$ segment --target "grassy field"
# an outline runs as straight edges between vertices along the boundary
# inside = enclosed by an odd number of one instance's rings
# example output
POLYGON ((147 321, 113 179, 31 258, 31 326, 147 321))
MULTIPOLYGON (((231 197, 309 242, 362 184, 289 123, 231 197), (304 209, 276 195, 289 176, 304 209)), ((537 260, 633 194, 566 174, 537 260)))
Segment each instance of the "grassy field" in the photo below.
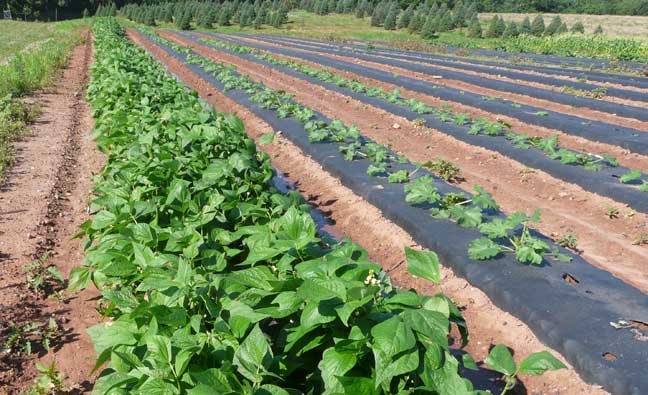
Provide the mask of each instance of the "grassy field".
POLYGON ((0 21, 0 179, 2 179, 5 169, 13 161, 13 152, 12 143, 25 134, 28 125, 36 115, 36 107, 28 106, 18 99, 22 96, 27 95, 52 83, 66 62, 70 49, 82 40, 81 32, 88 21, 74 20, 65 22, 49 23, 0 21))
POLYGON ((0 64, 6 64, 17 52, 25 52, 38 48, 43 44, 50 41, 67 40, 71 34, 76 34, 80 28, 85 23, 81 20, 76 20, 53 23, 29 22, 12 21, 0 20, 0 64))
MULTIPOLYGON (((579 21, 583 23, 586 33, 592 33, 599 24, 602 26, 605 35, 613 37, 621 37, 639 39, 648 41, 648 16, 631 16, 609 15, 558 14, 551 14, 542 14, 547 25, 555 15, 559 15, 562 19, 570 28, 575 22, 579 21)), ((506 22, 512 20, 517 22, 521 21, 528 15, 532 20, 535 14, 524 14, 508 13, 506 14, 497 14, 503 17, 506 22)), ((480 13, 480 20, 484 22, 496 14, 488 13, 480 13)))

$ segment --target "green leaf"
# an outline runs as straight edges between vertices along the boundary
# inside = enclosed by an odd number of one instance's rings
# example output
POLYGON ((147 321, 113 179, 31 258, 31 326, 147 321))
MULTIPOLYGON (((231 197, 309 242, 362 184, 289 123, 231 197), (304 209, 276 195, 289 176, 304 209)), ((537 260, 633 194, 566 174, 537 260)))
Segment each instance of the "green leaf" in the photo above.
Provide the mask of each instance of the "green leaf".
POLYGON ((473 358, 468 354, 462 354, 461 358, 463 366, 468 369, 477 371, 479 369, 473 358))
POLYGON ((402 352, 410 349, 415 346, 416 342, 415 338, 411 329, 400 317, 395 316, 374 326, 371 330, 371 334, 373 338, 372 348, 381 352, 390 358, 402 352))
POLYGON ((271 133, 267 133, 260 136, 259 141, 259 145, 265 145, 273 143, 275 137, 275 133, 273 132, 269 132, 271 133))
POLYGON ((497 371, 510 377, 514 376, 516 372, 516 364, 511 354, 507 348, 503 344, 498 344, 492 348, 488 356, 485 361, 487 365, 497 371))
POLYGON ((240 346, 235 352, 233 362, 243 376, 254 382, 261 382, 262 378, 262 373, 266 372, 269 365, 272 359, 272 351, 265 336, 261 330, 258 324, 256 324, 240 346))
POLYGON ((400 170, 390 174, 388 177, 388 182, 391 183, 403 183, 409 180, 409 173, 405 170, 400 170))
POLYGON ((340 280, 331 278, 327 279, 313 278, 306 278, 298 290, 298 295, 305 300, 317 301, 326 300, 334 298, 338 298, 345 302, 346 298, 346 289, 344 283, 340 280))
POLYGON ((526 245, 522 245, 517 248, 515 252, 516 258, 519 262, 524 263, 530 263, 538 265, 542 263, 543 258, 542 254, 537 252, 534 248, 526 245))
POLYGON ((354 367, 357 361, 357 357, 352 351, 336 350, 335 347, 330 347, 323 352, 322 358, 318 365, 319 370, 321 371, 322 379, 324 382, 326 393, 338 393, 344 390, 342 384, 338 379, 339 376, 343 376, 354 367))
POLYGON ((623 175, 619 178, 620 182, 625 184, 640 180, 642 176, 641 170, 633 169, 627 173, 623 175))
POLYGON ((92 221, 91 225, 91 229, 97 230, 101 230, 108 227, 112 225, 116 222, 116 217, 113 213, 106 210, 103 210, 96 214, 92 221))
POLYGON ((432 204, 438 202, 441 197, 437 190, 432 177, 428 176, 422 176, 412 181, 404 186, 404 190, 406 194, 406 202, 413 204, 427 203, 432 204))
POLYGON ((87 268, 73 268, 70 273, 68 287, 68 292, 75 292, 79 290, 87 288, 90 282, 91 276, 91 271, 87 268))
POLYGON ((158 378, 149 377, 142 385, 133 392, 133 394, 140 395, 174 395, 180 393, 175 386, 171 383, 158 378))
POLYGON ((480 238, 475 240, 474 240, 469 244, 468 253, 470 259, 477 260, 485 260, 490 259, 499 255, 502 250, 501 246, 493 241, 487 238, 480 238))
POLYGON ((439 261, 436 253, 432 251, 420 251, 405 247, 405 254, 407 262, 407 270, 411 275, 425 279, 437 284, 440 282, 440 276, 439 261))
POLYGON ((547 351, 540 351, 542 352, 537 352, 530 355, 520 363, 520 373, 531 375, 538 376, 549 370, 557 370, 567 368, 564 364, 547 351))

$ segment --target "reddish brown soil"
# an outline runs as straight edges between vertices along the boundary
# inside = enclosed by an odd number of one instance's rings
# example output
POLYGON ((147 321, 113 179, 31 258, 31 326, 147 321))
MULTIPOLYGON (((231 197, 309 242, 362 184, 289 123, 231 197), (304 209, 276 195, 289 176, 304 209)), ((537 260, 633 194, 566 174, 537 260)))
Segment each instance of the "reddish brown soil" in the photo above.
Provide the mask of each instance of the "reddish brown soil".
POLYGON ((611 199, 602 197, 587 191, 576 185, 566 183, 539 170, 530 170, 521 164, 494 152, 460 142, 433 129, 421 129, 405 119, 305 81, 209 47, 195 44, 175 34, 166 32, 160 35, 186 45, 192 44, 195 52, 223 63, 236 65, 238 71, 271 88, 294 94, 297 102, 314 109, 329 117, 342 119, 345 123, 359 126, 364 135, 390 147, 413 161, 423 162, 440 156, 459 165, 466 182, 459 187, 469 190, 477 183, 490 191, 506 213, 521 211, 529 213, 541 208, 544 220, 537 227, 544 233, 559 238, 570 232, 578 236, 578 247, 589 261, 644 291, 648 292, 648 250, 644 247, 632 245, 633 239, 627 233, 640 234, 648 223, 648 215, 641 214, 610 220, 605 214, 608 207, 622 205, 611 199))
POLYGON ((31 136, 17 144, 17 160, 0 192, 0 221, 2 228, 0 235, 0 289, 0 341, 4 342, 7 333, 5 325, 12 323, 47 322, 51 317, 63 328, 64 334, 48 353, 37 346, 33 355, 4 354, 0 362, 0 386, 7 395, 20 393, 32 384, 32 380, 37 374, 34 365, 37 360, 47 364, 54 360, 58 370, 67 377, 65 384, 76 393, 86 392, 90 386, 94 352, 85 329, 100 319, 94 310, 97 292, 87 291, 74 295, 61 294, 61 298, 47 298, 44 292, 35 292, 28 288, 23 267, 46 253, 49 257, 46 263, 56 266, 66 278, 70 270, 82 262, 83 240, 70 240, 88 216, 86 212, 91 185, 91 173, 99 170, 102 163, 102 156, 94 150, 94 144, 90 137, 92 119, 90 111, 83 98, 89 67, 92 61, 92 44, 88 33, 84 44, 75 48, 59 82, 33 99, 42 106, 42 114, 33 126, 31 136))
MULTIPOLYGON (((466 350, 479 361, 483 360, 492 344, 505 343, 514 349, 518 358, 546 348, 534 335, 525 324, 498 308, 480 291, 454 275, 449 269, 443 269, 443 287, 435 287, 424 281, 414 279, 405 272, 403 246, 415 246, 414 242, 406 232, 383 217, 380 211, 345 187, 335 178, 326 172, 315 162, 306 156, 295 146, 278 134, 273 144, 260 147, 270 155, 273 165, 280 171, 285 171, 288 179, 297 185, 298 189, 315 207, 328 214, 331 224, 323 229, 337 235, 347 236, 368 250, 372 259, 380 263, 391 275, 398 286, 416 289, 425 294, 433 294, 441 290, 462 306, 471 334, 471 342, 466 350)), ((144 39, 135 31, 129 31, 128 35, 134 42, 150 51, 186 84, 220 111, 236 113, 244 122, 248 132, 256 141, 261 135, 272 131, 271 127, 249 111, 224 96, 178 61, 144 39)), ((537 377, 523 378, 523 385, 529 394, 597 395, 607 393, 598 387, 585 384, 572 368, 537 377)))
MULTIPOLYGON (((416 72, 398 67, 390 66, 375 62, 360 60, 352 57, 320 53, 316 51, 308 51, 301 49, 292 48, 292 49, 301 51, 317 53, 320 55, 373 68, 378 68, 399 75, 411 77, 432 83, 479 94, 485 96, 491 96, 505 99, 520 103, 529 105, 544 109, 577 116, 589 119, 637 129, 643 131, 648 131, 648 122, 622 117, 585 108, 579 108, 535 98, 529 96, 504 92, 486 88, 456 80, 446 79, 443 78, 439 79, 427 74, 416 72)), ((246 40, 251 40, 247 37, 236 37, 246 40)), ((264 42, 264 44, 279 46, 275 44, 271 44, 264 42)))
MULTIPOLYGON (((631 152, 626 149, 613 145, 591 141, 577 136, 570 135, 560 131, 526 123, 512 117, 496 114, 454 102, 442 100, 436 97, 409 90, 393 84, 386 83, 342 70, 330 68, 328 69, 348 79, 354 79, 371 86, 380 86, 386 91, 391 91, 399 88, 403 97, 416 99, 429 105, 439 108, 447 105, 456 113, 464 113, 469 115, 473 118, 488 118, 493 120, 498 119, 512 126, 512 130, 534 136, 547 137, 557 135, 562 146, 583 152, 587 152, 599 155, 607 154, 617 158, 622 166, 640 169, 648 173, 648 157, 631 152)), ((318 64, 301 59, 284 56, 273 53, 271 54, 276 57, 300 62, 316 68, 322 67, 318 64)), ((246 37, 236 37, 251 42, 259 42, 246 37)), ((199 33, 195 34, 208 39, 213 37, 199 33)))

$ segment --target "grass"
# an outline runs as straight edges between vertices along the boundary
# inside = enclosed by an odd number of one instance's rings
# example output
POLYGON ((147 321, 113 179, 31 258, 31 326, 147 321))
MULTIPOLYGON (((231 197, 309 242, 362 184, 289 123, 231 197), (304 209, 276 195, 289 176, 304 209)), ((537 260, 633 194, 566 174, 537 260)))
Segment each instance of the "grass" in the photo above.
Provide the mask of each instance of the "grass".
POLYGON ((28 105, 19 98, 28 95, 51 84, 65 65, 71 48, 82 40, 81 31, 88 21, 80 20, 51 23, 0 21, 0 54, 2 61, 0 65, 0 179, 2 179, 6 169, 12 162, 14 156, 13 143, 26 133, 28 124, 37 116, 37 107, 28 105))

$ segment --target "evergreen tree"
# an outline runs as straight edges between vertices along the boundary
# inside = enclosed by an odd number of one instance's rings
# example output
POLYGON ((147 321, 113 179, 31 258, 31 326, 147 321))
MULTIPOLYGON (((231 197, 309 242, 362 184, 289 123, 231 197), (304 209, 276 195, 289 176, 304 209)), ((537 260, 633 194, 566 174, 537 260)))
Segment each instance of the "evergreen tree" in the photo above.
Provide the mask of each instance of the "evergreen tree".
POLYGON ((544 35, 549 36, 556 34, 562 23, 562 21, 559 15, 555 15, 557 16, 554 16, 549 24, 545 29, 544 34, 544 35))
POLYGON ((453 27, 453 18, 451 13, 450 10, 446 10, 442 15, 439 15, 438 21, 436 27, 437 31, 442 32, 450 31, 453 27))
POLYGON ((145 18, 144 23, 148 26, 155 26, 154 10, 153 9, 149 9, 145 14, 145 18))
POLYGON ((482 36, 482 32, 481 25, 476 15, 474 15, 469 26, 468 33, 467 32, 468 37, 477 38, 481 38, 482 36))
POLYGON ((380 4, 375 7, 371 16, 370 26, 379 26, 381 21, 380 20, 380 12, 381 6, 380 4))
POLYGON ((430 39, 435 37, 436 33, 435 28, 435 20, 434 22, 435 17, 431 15, 429 15, 426 20, 426 21, 421 30, 421 36, 426 39, 430 39))
POLYGON ((190 30, 191 26, 190 24, 191 20, 191 14, 189 10, 185 10, 187 11, 183 12, 178 25, 178 28, 182 30, 190 30))
POLYGON ((495 14, 491 19, 488 26, 484 36, 487 38, 494 38, 499 37, 498 30, 499 17, 495 14))
POLYGON ((514 21, 510 21, 506 26, 506 27, 503 33, 503 38, 512 38, 517 37, 519 33, 518 30, 517 25, 514 21))
POLYGON ((562 34, 568 32, 568 28, 566 23, 564 21, 558 29, 556 33, 557 34, 562 34))
POLYGON ((604 33, 602 26, 599 24, 594 31, 595 36, 596 35, 600 35, 604 33))
POLYGON ((464 7, 460 0, 459 0, 454 9, 454 13, 452 17, 452 26, 455 28, 461 28, 466 26, 465 12, 464 7))
POLYGON ((498 19, 496 27, 496 30, 499 38, 503 36, 506 29, 506 24, 503 18, 500 16, 498 19))
POLYGON ((389 10, 386 16, 384 24, 384 28, 387 30, 395 30, 396 28, 396 24, 398 16, 400 12, 400 8, 398 3, 397 2, 393 2, 389 8, 389 10))
POLYGON ((218 22, 219 26, 229 26, 230 24, 231 14, 231 10, 229 6, 223 6, 219 15, 218 22))
POLYGON ((583 25, 582 22, 578 21, 572 26, 571 31, 573 33, 584 33, 585 30, 583 25))
POLYGON ((529 17, 527 15, 521 23, 518 30, 520 34, 531 34, 532 31, 531 24, 529 17))
POLYGON ((349 14, 353 12, 356 6, 356 0, 344 0, 344 6, 343 13, 345 13, 349 14))
POLYGON ((254 27, 255 29, 259 29, 265 21, 266 17, 266 8, 261 6, 257 13, 256 17, 254 21, 254 27))
POLYGON ((542 36, 545 30, 545 25, 543 17, 541 15, 537 15, 534 19, 531 26, 531 33, 535 36, 542 36))
POLYGON ((356 11, 355 16, 358 18, 364 18, 367 10, 368 4, 368 0, 363 0, 362 3, 360 3, 356 9, 356 11))
POLYGON ((169 23, 173 21, 173 7, 171 3, 170 3, 166 5, 164 15, 162 19, 165 22, 169 23))
POLYGON ((277 12, 276 18, 274 22, 273 27, 278 28, 282 25, 287 22, 288 18, 288 15, 289 11, 285 3, 282 3, 277 12))
POLYGON ((410 4, 405 11, 405 12, 402 13, 400 18, 399 18, 397 27, 400 29, 405 28, 409 26, 410 22, 414 16, 414 9, 412 5, 410 4))
POLYGON ((338 0, 336 4, 335 11, 336 13, 340 14, 344 13, 344 0, 338 0))
POLYGON ((424 13, 422 12, 417 12, 414 16, 410 22, 408 26, 408 31, 411 33, 417 33, 421 31, 426 21, 426 17, 424 13))

